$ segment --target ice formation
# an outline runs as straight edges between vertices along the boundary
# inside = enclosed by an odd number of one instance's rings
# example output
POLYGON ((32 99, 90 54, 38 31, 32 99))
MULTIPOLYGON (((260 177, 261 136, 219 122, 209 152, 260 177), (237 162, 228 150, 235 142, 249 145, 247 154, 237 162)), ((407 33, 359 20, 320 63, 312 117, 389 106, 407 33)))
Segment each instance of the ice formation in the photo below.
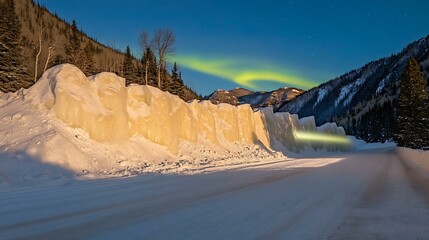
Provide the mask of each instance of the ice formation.
MULTIPOLYGON (((308 146, 315 148, 322 146, 295 141, 294 130, 325 132, 338 135, 345 135, 344 130, 334 123, 317 128, 313 117, 299 119, 297 115, 286 113, 273 113, 273 108, 267 108, 254 112, 249 105, 234 106, 227 104, 214 105, 208 101, 194 101, 187 103, 183 101, 178 97, 149 86, 133 85, 125 88, 125 79, 111 73, 101 73, 87 78, 81 70, 71 64, 63 64, 52 68, 45 72, 38 82, 29 90, 26 96, 30 98, 36 106, 42 107, 47 109, 70 126, 84 129, 90 137, 98 141, 123 141, 136 134, 140 135, 151 141, 166 147, 173 153, 178 153, 179 140, 183 139, 193 142, 208 141, 214 144, 221 144, 227 142, 243 142, 253 144, 261 144, 269 149, 275 149, 278 142, 290 151, 298 151, 308 146)), ((329 149, 337 149, 342 147, 331 145, 329 149)))

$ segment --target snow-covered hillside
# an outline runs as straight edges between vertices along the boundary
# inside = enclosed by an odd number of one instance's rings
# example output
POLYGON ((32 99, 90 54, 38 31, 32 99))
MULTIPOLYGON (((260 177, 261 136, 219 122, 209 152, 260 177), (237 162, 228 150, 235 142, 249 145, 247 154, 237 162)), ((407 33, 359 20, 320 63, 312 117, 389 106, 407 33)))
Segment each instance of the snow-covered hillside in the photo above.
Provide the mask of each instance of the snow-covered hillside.
POLYGON ((317 124, 322 124, 328 121, 335 121, 338 125, 343 126, 348 134, 353 135, 370 142, 377 142, 391 140, 394 124, 395 106, 399 93, 399 83, 408 59, 413 56, 419 63, 425 79, 429 84, 429 36, 409 44, 404 50, 397 54, 371 62, 360 68, 350 72, 303 93, 281 107, 278 111, 282 111, 297 114, 301 117, 311 116, 315 115, 317 124), (380 117, 385 121, 379 122, 380 117))
POLYGON ((312 144, 295 140, 294 131, 300 130, 325 132, 334 135, 344 135, 344 130, 333 125, 326 125, 316 129, 314 118, 298 119, 297 115, 285 113, 273 113, 272 108, 268 108, 254 112, 248 104, 236 107, 226 104, 213 105, 208 101, 186 103, 178 97, 149 86, 132 85, 125 88, 125 80, 112 73, 101 73, 87 78, 80 70, 69 63, 50 68, 32 88, 11 94, 0 95, 0 118, 2 122, 0 130, 0 184, 37 182, 46 178, 61 179, 65 176, 79 174, 87 177, 96 174, 130 175, 135 173, 152 172, 202 171, 210 167, 254 161, 285 158, 281 152, 325 148, 332 150, 342 150, 345 146, 329 144, 312 144))

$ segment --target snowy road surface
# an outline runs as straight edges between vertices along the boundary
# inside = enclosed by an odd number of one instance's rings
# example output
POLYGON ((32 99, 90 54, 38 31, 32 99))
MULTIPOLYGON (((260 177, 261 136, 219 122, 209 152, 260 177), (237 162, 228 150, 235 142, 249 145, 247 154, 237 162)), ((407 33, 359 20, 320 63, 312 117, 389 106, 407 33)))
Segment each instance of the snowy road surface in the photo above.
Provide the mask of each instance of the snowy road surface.
POLYGON ((199 175, 153 175, 129 178, 86 181, 73 181, 67 184, 0 190, 0 239, 281 239, 429 239, 429 178, 400 161, 394 151, 377 151, 349 154, 344 156, 318 159, 314 158, 242 166, 225 171, 199 175))

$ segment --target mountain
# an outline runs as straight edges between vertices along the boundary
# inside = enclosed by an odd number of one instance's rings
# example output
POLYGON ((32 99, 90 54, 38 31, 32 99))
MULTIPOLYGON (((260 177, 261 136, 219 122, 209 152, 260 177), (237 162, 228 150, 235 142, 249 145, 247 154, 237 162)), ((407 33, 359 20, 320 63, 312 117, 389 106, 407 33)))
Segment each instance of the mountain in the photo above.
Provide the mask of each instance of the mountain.
MULTIPOLYGON (((0 0, 0 80, 0 91, 8 92, 30 87, 43 74, 44 70, 56 65, 64 63, 72 63, 82 69, 86 75, 92 75, 101 72, 113 72, 127 79, 127 83, 143 83, 144 68, 138 59, 130 54, 128 58, 132 74, 127 76, 125 64, 127 59, 126 53, 118 49, 114 44, 106 45, 99 42, 82 31, 78 25, 70 24, 56 14, 50 12, 44 7, 31 0, 0 0), (79 50, 81 59, 80 63, 71 62, 71 55, 68 51, 75 33, 74 28, 76 29, 77 41, 74 42, 79 50), (35 74, 37 54, 38 55, 37 74, 35 74), (51 54, 50 60, 47 61, 50 52, 51 54)), ((182 97, 186 100, 198 98, 196 93, 182 83, 183 92, 182 97)), ((163 77, 166 82, 172 82, 170 74, 166 70, 163 77)), ((154 78, 157 76, 149 76, 154 78)))
POLYGON ((227 103, 232 105, 249 104, 254 108, 273 107, 274 111, 281 107, 285 104, 293 99, 300 94, 304 92, 304 90, 289 87, 279 88, 279 89, 267 92, 255 92, 247 89, 241 88, 236 88, 228 91, 220 89, 214 92, 205 98, 215 104, 223 103, 227 103))
POLYGON ((397 54, 371 62, 360 68, 352 71, 312 89, 300 95, 280 108, 279 111, 286 112, 295 113, 302 117, 314 115, 316 119, 316 123, 319 125, 331 120, 335 121, 338 125, 343 126, 348 134, 353 135, 370 142, 384 141, 392 139, 396 116, 396 104, 399 94, 399 83, 409 58, 414 56, 419 64, 427 83, 429 80, 429 35, 408 45, 404 50, 397 54))

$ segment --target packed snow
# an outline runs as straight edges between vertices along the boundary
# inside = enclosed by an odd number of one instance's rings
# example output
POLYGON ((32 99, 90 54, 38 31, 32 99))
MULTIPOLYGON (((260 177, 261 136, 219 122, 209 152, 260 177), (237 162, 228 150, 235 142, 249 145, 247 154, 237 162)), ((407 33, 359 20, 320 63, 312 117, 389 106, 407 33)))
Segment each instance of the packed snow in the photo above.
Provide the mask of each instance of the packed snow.
POLYGON ((224 167, 210 174, 187 175, 181 174, 154 174, 124 178, 76 181, 66 181, 59 185, 40 185, 22 188, 0 189, 0 239, 138 239, 425 239, 429 230, 429 205, 427 177, 405 166, 392 149, 374 149, 370 151, 339 154, 335 156, 315 157, 250 163, 224 167))
POLYGON ((399 156, 400 156, 405 160, 416 168, 419 169, 427 174, 429 174, 429 151, 419 150, 400 147, 397 151, 399 156))

